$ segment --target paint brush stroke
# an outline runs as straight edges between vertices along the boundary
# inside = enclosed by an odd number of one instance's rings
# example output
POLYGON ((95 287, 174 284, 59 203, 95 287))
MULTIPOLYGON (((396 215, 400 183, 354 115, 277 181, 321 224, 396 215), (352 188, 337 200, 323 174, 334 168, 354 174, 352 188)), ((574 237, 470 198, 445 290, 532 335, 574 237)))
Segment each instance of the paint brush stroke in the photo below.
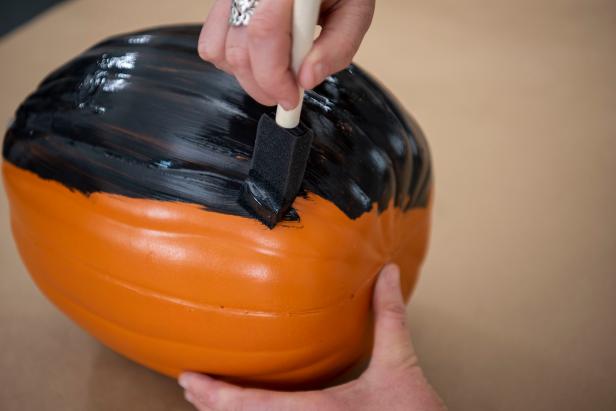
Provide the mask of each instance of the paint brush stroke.
MULTIPOLYGON (((199 25, 165 27, 117 36, 101 42, 50 74, 19 108, 4 140, 3 155, 11 163, 88 195, 95 192, 106 192, 130 197, 194 203, 212 211, 250 217, 238 203, 239 189, 249 170, 258 119, 265 112, 273 113, 273 108, 261 106, 247 96, 233 77, 200 60, 196 52, 199 25)), ((376 206, 381 212, 391 203, 405 210, 426 205, 431 176, 429 150, 421 130, 386 90, 355 65, 351 65, 306 94, 302 119, 315 135, 302 187, 302 194, 314 193, 332 202, 350 218, 354 219, 376 206)), ((284 219, 297 220, 300 216, 292 209, 284 219)))

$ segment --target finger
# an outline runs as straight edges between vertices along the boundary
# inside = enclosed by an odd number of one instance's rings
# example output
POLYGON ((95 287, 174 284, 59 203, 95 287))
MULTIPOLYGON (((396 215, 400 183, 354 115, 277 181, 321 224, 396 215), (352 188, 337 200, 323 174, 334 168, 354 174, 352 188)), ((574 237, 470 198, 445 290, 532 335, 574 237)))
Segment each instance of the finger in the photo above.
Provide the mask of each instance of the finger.
POLYGON ((231 27, 227 35, 225 50, 225 58, 226 62, 241 85, 248 94, 259 103, 270 106, 276 104, 276 100, 260 87, 254 78, 252 71, 248 49, 248 33, 245 27, 231 27))
POLYGON ((249 40, 249 51, 253 75, 258 85, 287 110, 294 108, 299 102, 299 87, 290 67, 292 0, 261 0, 248 26, 249 40))
POLYGON ((375 325, 374 344, 371 362, 369 368, 375 371, 411 367, 417 364, 417 359, 410 338, 410 334, 406 318, 406 310, 400 286, 400 275, 399 268, 393 264, 388 264, 381 272, 375 286, 373 301, 373 306, 375 318, 375 325))
POLYGON ((374 10, 374 0, 343 0, 334 4, 323 19, 321 32, 303 63, 299 75, 299 84, 306 89, 311 89, 320 83, 328 76, 343 69, 349 65, 358 49, 364 36, 370 25, 374 10))
POLYGON ((222 69, 228 68, 225 64, 225 49, 227 33, 229 29, 229 25, 228 21, 230 14, 230 0, 217 0, 211 8, 205 23, 201 31, 198 43, 198 51, 199 55, 203 60, 208 61, 222 69))
POLYGON ((299 392, 292 393, 243 388, 217 380, 202 374, 194 373, 183 373, 179 379, 179 383, 186 391, 185 397, 194 405, 201 410, 209 410, 224 411, 228 410, 239 411, 261 411, 266 410, 270 411, 295 410, 299 409, 306 410, 315 410, 332 409, 333 400, 329 395, 319 391, 299 392))

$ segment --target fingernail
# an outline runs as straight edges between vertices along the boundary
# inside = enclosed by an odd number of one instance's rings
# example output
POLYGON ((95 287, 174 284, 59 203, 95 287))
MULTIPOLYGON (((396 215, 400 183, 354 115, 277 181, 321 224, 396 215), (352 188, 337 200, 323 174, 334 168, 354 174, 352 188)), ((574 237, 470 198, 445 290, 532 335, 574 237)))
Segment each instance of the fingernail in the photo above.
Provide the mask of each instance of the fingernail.
POLYGON ((181 374, 178 380, 178 383, 182 388, 187 389, 188 387, 190 378, 191 378, 189 374, 185 373, 184 373, 182 374, 181 374))
POLYGON ((297 106, 288 101, 281 101, 280 104, 284 109, 288 111, 296 107, 297 106))

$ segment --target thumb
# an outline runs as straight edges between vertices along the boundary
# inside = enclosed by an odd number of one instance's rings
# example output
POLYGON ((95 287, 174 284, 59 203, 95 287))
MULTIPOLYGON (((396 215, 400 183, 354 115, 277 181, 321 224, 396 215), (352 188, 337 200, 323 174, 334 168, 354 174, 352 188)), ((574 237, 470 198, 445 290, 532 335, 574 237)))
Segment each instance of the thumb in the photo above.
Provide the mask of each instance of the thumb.
POLYGON ((363 38, 371 23, 374 10, 374 0, 366 0, 362 1, 336 1, 322 18, 322 29, 312 48, 304 60, 299 72, 298 79, 302 87, 310 90, 323 81, 326 77, 347 67, 351 62, 361 43, 363 38))
POLYGON ((406 309, 401 291, 399 267, 394 264, 388 264, 381 272, 375 286, 373 301, 373 307, 375 320, 374 345, 369 370, 373 372, 383 370, 389 372, 393 369, 404 368, 410 368, 417 365, 417 358, 410 337, 410 331, 407 324, 406 309))

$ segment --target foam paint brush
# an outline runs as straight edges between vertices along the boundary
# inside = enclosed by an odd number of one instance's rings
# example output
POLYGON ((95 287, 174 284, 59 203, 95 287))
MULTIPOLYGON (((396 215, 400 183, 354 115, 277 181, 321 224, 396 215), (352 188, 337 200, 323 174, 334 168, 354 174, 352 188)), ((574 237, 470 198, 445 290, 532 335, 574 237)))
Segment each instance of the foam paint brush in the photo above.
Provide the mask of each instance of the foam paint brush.
MULTIPOLYGON (((313 136, 313 132, 300 122, 300 117, 304 92, 301 88, 298 106, 290 110, 286 110, 278 104, 275 119, 264 113, 259 120, 249 175, 242 185, 239 202, 249 212, 270 228, 274 227, 287 213, 300 189, 307 163, 313 136)), ((296 76, 306 55, 312 46, 321 0, 294 0, 293 9, 291 64, 296 76)))

